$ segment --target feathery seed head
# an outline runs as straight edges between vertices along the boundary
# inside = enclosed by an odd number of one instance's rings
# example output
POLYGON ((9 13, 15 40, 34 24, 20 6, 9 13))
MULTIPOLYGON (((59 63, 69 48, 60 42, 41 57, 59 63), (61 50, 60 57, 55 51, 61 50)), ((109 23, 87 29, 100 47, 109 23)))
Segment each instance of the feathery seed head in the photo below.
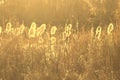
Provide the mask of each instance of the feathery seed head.
POLYGON ((33 21, 30 28, 35 29, 36 29, 36 23, 34 22, 33 21))
POLYGON ((56 33, 57 27, 55 26, 54 25, 51 29, 51 33, 50 31, 51 35, 54 35, 56 33))
POLYGON ((107 31, 107 33, 109 36, 114 29, 114 26, 111 22, 108 26, 107 31))
POLYGON ((96 30, 96 36, 99 40, 100 38, 102 29, 101 26, 98 26, 96 30))
POLYGON ((25 29, 25 25, 23 24, 21 24, 20 27, 20 33, 22 34, 23 33, 25 29))
POLYGON ((28 33, 29 37, 30 38, 34 38, 36 33, 36 23, 34 22, 32 22, 31 26, 28 33))
POLYGON ((41 26, 37 28, 36 33, 37 36, 41 36, 45 31, 46 29, 46 24, 42 24, 41 26))
POLYGON ((9 21, 6 25, 6 29, 4 30, 8 33, 11 32, 12 25, 9 21))

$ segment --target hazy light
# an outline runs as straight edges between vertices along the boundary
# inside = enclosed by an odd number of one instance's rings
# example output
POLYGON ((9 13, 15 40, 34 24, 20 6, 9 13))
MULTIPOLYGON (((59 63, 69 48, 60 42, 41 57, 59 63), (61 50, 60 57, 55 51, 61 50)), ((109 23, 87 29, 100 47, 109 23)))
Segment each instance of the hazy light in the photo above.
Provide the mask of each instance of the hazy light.
POLYGON ((0 0, 0 5, 4 4, 6 2, 4 0, 0 0))

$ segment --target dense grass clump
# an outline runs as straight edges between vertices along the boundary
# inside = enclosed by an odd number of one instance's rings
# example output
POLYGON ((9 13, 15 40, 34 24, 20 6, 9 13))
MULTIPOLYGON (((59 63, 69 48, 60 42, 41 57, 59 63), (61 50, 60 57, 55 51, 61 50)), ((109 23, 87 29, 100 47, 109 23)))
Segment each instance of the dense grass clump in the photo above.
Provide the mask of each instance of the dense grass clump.
POLYGON ((30 29, 22 24, 20 27, 17 27, 18 32, 14 26, 13 28, 11 23, 6 24, 6 29, 4 29, 0 28, 0 80, 120 80, 120 53, 120 35, 119 30, 120 32, 120 27, 118 26, 114 26, 111 22, 107 27, 103 26, 99 26, 96 28, 92 27, 91 29, 86 29, 82 28, 78 29, 73 28, 72 24, 69 24, 64 27, 66 28, 60 28, 56 26, 51 27, 51 29, 48 29, 47 25, 43 24, 39 27, 38 28, 35 22, 31 25, 30 29))

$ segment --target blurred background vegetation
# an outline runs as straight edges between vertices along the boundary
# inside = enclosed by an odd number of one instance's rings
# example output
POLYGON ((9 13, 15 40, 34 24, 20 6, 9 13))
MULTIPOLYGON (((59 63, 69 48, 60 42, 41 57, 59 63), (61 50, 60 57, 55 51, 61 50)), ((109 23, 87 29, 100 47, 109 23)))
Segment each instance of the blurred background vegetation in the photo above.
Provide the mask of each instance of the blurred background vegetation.
POLYGON ((9 21, 10 21, 14 23, 18 22, 20 23, 24 22, 26 25, 30 25, 32 21, 34 21, 38 24, 44 23, 48 24, 59 25, 63 25, 66 23, 72 23, 74 26, 78 20, 80 26, 81 25, 91 25, 95 26, 107 24, 111 22, 117 23, 117 22, 119 19, 119 4, 120 0, 84 0, 0 0, 0 23, 2 26, 9 21))
POLYGON ((120 23, 120 9, 119 11, 120 5, 120 0, 0 0, 0 27, 0 42, 0 80, 120 80, 120 23), (50 34, 51 30, 55 25, 57 30, 55 34, 50 34), (47 24, 46 29, 47 30, 43 30, 40 25, 40 28, 38 25, 45 24, 43 23, 47 24), (69 23, 71 23, 73 27, 70 29, 69 23), (30 25, 34 21, 36 22, 31 27, 30 25), (36 36, 37 32, 41 34, 43 35, 36 36), (20 26, 23 22, 25 25, 20 26), (11 22, 7 26, 5 24, 11 22), (79 26, 79 29, 74 27, 79 26), (28 37, 32 35, 34 37, 28 37), (37 28, 35 26, 37 23, 37 28), (12 23, 12 28, 11 26, 12 23))

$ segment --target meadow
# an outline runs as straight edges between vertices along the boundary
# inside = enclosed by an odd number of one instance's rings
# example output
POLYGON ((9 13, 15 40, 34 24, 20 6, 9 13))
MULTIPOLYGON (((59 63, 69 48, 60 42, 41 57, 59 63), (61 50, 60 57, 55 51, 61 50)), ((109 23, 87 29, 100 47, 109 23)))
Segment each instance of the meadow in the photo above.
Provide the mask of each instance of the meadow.
POLYGON ((30 24, 32 25, 29 27, 22 24, 16 27, 14 26, 9 22, 8 22, 5 27, 0 27, 0 80, 120 80, 120 26, 115 24, 111 23, 105 26, 98 26, 96 29, 94 26, 86 29, 82 26, 74 26, 71 24, 65 24, 65 26, 59 27, 61 26, 56 26, 48 25, 44 24, 38 25, 34 22, 30 24))

